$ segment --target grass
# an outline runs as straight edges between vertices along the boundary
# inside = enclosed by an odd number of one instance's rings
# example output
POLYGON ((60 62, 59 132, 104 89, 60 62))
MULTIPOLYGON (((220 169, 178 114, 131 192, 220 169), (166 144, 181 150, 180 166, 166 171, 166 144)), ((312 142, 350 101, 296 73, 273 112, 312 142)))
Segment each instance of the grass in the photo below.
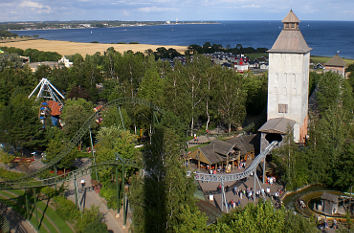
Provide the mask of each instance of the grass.
MULTIPOLYGON (((43 216, 42 223, 43 225, 39 230, 40 233, 46 233, 48 228, 49 232, 47 233, 54 233, 56 232, 61 233, 61 232, 66 233, 73 233, 72 229, 71 229, 61 217, 56 214, 54 209, 49 205, 47 207, 47 204, 42 201, 38 201, 37 206, 38 216, 41 217, 43 216), (56 229, 59 229, 60 232, 58 232, 56 229), (54 222, 55 226, 52 224, 54 222), (44 217, 43 213, 45 213, 44 217), (51 221, 48 220, 50 219, 51 221)), ((0 195, 5 196, 11 198, 15 198, 19 196, 24 194, 24 190, 12 190, 10 191, 0 191, 0 195)), ((29 220, 33 226, 37 226, 38 223, 35 216, 35 211, 34 209, 29 220)), ((8 200, 7 203, 11 205, 15 205, 17 204, 15 200, 8 200)))
MULTIPOLYGON (((327 62, 331 57, 317 56, 311 56, 311 62, 316 63, 314 64, 319 63, 321 63, 322 64, 327 62)), ((344 58, 343 60, 345 61, 347 66, 354 63, 354 59, 350 59, 344 58)))

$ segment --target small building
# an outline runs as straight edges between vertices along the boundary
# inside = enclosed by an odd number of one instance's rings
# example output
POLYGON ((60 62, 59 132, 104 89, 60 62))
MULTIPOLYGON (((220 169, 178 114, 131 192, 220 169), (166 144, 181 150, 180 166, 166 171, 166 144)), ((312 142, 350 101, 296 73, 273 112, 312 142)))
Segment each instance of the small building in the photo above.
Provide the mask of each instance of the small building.
POLYGON ((29 66, 32 72, 36 72, 39 66, 49 66, 51 69, 60 67, 61 66, 57 63, 59 62, 48 61, 45 61, 41 62, 34 62, 28 63, 29 66))
POLYGON ((256 134, 252 135, 246 135, 235 137, 225 141, 217 140, 213 141, 208 145, 199 147, 196 151, 193 152, 185 159, 189 162, 197 164, 197 169, 210 169, 225 168, 225 171, 229 172, 239 165, 242 160, 253 159, 255 155, 259 140, 256 134))
POLYGON ((73 64, 73 62, 70 62, 69 59, 67 59, 64 55, 59 61, 58 59, 58 63, 60 63, 64 65, 65 67, 70 68, 73 64))
POLYGON ((234 65, 234 69, 235 67, 236 71, 241 73, 245 72, 249 70, 249 64, 245 62, 243 58, 240 58, 234 65))
POLYGON ((290 119, 284 118, 274 118, 276 119, 271 119, 269 120, 258 130, 261 134, 261 141, 260 150, 264 152, 265 149, 271 142, 276 140, 280 143, 282 142, 284 137, 294 130, 293 129, 293 128, 296 123, 295 121, 290 119))
POLYGON ((331 71, 335 73, 337 73, 344 77, 345 77, 345 68, 346 64, 344 60, 337 54, 336 55, 329 60, 329 61, 324 64, 325 70, 325 72, 327 72, 331 71))
POLYGON ((322 208, 323 212, 327 214, 332 215, 336 214, 338 210, 338 205, 339 201, 338 200, 338 196, 330 193, 324 192, 321 196, 322 204, 322 208))

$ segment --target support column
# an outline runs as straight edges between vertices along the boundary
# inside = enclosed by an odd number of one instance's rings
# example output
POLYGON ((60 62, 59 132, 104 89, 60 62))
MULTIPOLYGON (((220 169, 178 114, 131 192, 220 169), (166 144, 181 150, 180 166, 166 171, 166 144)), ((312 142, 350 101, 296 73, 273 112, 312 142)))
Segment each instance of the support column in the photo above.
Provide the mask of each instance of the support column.
POLYGON ((94 147, 92 137, 91 129, 89 126, 89 132, 91 147, 91 151, 93 156, 95 169, 95 173, 97 181, 98 183, 99 181, 99 180, 96 164, 96 159, 94 151, 94 147))
POLYGON ((74 181, 75 195, 75 200, 76 208, 80 208, 78 206, 78 192, 77 183, 76 174, 74 174, 74 181))
POLYGON ((265 184, 265 168, 266 162, 266 158, 264 158, 263 163, 263 184, 265 184))
POLYGON ((120 206, 120 187, 118 177, 118 166, 116 166, 116 184, 117 188, 116 186, 117 190, 117 214, 119 218, 120 206))
POLYGON ((222 195, 221 193, 222 197, 222 204, 221 202, 222 208, 222 212, 223 210, 223 205, 225 205, 227 214, 228 212, 228 206, 226 197, 225 192, 224 183, 222 180, 221 183, 222 195))
POLYGON ((26 189, 25 191, 25 200, 26 214, 26 219, 29 219, 29 209, 28 194, 26 189))
POLYGON ((123 212, 124 210, 123 215, 123 225, 126 226, 127 217, 128 205, 127 195, 125 191, 124 196, 124 203, 123 212))
MULTIPOLYGON (((126 215, 125 210, 125 197, 124 199, 125 195, 125 164, 123 164, 122 167, 122 186, 121 186, 123 194, 123 217, 126 218, 125 213, 126 215)), ((125 227, 125 224, 124 225, 125 227)))
POLYGON ((257 169, 256 169, 252 172, 254 172, 254 183, 253 196, 253 200, 255 203, 255 199, 256 195, 255 196, 256 188, 256 179, 257 179, 256 175, 257 177, 256 173, 257 169))
POLYGON ((36 223, 35 221, 36 225, 36 229, 39 230, 39 222, 38 217, 37 202, 37 191, 35 188, 34 197, 34 207, 35 213, 36 223))

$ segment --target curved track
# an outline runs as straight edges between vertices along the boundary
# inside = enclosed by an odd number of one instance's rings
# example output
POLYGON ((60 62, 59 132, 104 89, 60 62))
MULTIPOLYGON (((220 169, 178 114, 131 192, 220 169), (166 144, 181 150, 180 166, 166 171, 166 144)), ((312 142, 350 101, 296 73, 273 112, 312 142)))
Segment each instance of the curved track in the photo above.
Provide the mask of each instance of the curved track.
MULTIPOLYGON (((21 181, 11 181, 0 183, 0 190, 11 190, 26 189, 43 187, 47 186, 51 186, 78 178, 90 174, 92 170, 98 167, 103 167, 118 166, 122 165, 122 161, 107 161, 109 162, 100 163, 95 165, 91 165, 86 167, 82 167, 73 171, 60 175, 44 179, 36 179, 21 181)), ((125 166, 140 168, 137 164, 129 162, 125 162, 125 166)))
POLYGON ((221 183, 219 182, 237 181, 245 178, 249 176, 255 172, 259 164, 274 148, 278 143, 277 141, 273 141, 272 143, 265 148, 265 150, 258 155, 256 157, 252 162, 251 165, 246 168, 243 172, 230 174, 212 174, 197 172, 194 177, 195 180, 200 181, 212 182, 216 182, 221 183))
MULTIPOLYGON (((60 152, 45 166, 25 176, 18 179, 0 182, 0 187, 17 183, 24 183, 23 181, 27 180, 48 169, 49 169, 58 163, 64 158, 73 150, 83 137, 89 130, 90 125, 95 121, 97 115, 107 107, 114 106, 121 106, 125 104, 137 104, 145 106, 150 108, 154 112, 162 114, 165 112, 157 106, 152 104, 152 103, 141 99, 135 98, 134 99, 130 98, 121 98, 109 102, 103 106, 100 110, 94 113, 87 119, 76 133, 72 139, 67 143, 65 149, 60 152)), ((156 118, 152 120, 157 120, 156 118)), ((25 182, 30 182, 29 180, 25 182)))

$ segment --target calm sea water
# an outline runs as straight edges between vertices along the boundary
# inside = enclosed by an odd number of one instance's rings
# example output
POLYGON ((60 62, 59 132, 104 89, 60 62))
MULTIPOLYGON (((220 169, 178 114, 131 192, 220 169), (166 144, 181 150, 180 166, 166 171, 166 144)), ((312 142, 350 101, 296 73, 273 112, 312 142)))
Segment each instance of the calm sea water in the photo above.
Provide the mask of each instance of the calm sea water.
MULTIPOLYGON (((53 40, 61 40, 79 42, 88 42, 97 41, 101 43, 136 42, 144 44, 171 45, 179 45, 202 44, 206 42, 216 43, 228 46, 234 47, 239 43, 246 47, 250 46, 256 48, 260 47, 271 48, 278 35, 281 30, 282 24, 280 21, 222 21, 217 24, 191 24, 169 25, 144 26, 132 27, 106 28, 84 29, 39 30, 25 31, 14 31, 20 35, 38 35, 42 38, 53 40)), ((339 50, 341 57, 354 58, 354 21, 302 21, 300 27, 305 39, 312 50, 311 54, 325 56, 334 56, 339 50)))

